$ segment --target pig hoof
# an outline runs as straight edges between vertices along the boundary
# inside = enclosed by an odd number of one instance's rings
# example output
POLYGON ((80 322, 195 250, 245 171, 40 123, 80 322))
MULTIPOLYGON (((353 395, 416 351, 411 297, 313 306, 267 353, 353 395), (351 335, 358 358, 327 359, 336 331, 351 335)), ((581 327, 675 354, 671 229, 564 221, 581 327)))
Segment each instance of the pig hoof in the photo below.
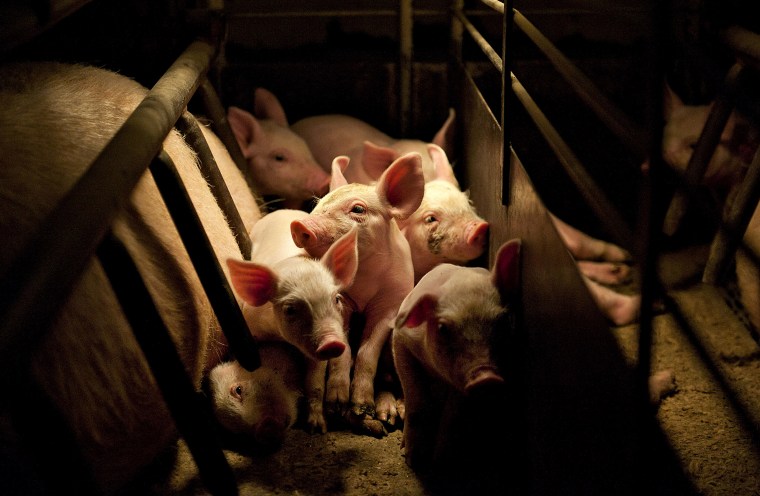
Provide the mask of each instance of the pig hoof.
POLYGON ((366 434, 378 438, 382 438, 388 434, 388 432, 382 422, 378 420, 370 418, 358 418, 351 415, 349 421, 354 432, 361 434, 366 434))
POLYGON ((671 370, 662 370, 652 375, 649 379, 650 402, 653 406, 657 406, 661 403, 662 399, 677 392, 677 386, 675 376, 671 370))

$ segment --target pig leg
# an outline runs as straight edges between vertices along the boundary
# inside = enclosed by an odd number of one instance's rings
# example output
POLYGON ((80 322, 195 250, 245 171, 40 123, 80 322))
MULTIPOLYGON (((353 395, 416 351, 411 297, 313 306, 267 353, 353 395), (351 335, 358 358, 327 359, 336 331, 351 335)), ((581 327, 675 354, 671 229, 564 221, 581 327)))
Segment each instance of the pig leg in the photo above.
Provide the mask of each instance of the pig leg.
POLYGON ((634 296, 618 293, 583 276, 584 281, 596 303, 602 312, 614 325, 619 326, 627 325, 635 322, 638 316, 640 305, 640 296, 636 295, 634 296))
POLYGON ((305 391, 308 404, 307 421, 307 428, 312 433, 318 432, 323 433, 327 432, 327 425, 324 416, 323 405, 325 394, 325 377, 327 366, 327 362, 323 360, 318 361, 308 359, 307 364, 305 391))
POLYGON ((630 254, 622 248, 616 245, 589 236, 563 222, 552 214, 550 214, 551 219, 560 236, 570 252, 576 260, 599 260, 611 262, 626 262, 631 259, 630 254))
POLYGON ((677 388, 675 376, 672 371, 665 369, 657 372, 649 377, 648 383, 649 385, 650 404, 653 406, 659 406, 663 398, 673 394, 677 391, 677 388))
POLYGON ((631 281, 632 275, 631 267, 625 264, 612 262, 599 262, 584 260, 580 260, 576 262, 578 267, 583 274, 590 279, 603 284, 623 284, 631 281))
POLYGON ((329 360, 328 363, 329 370, 326 389, 325 400, 328 415, 344 416, 348 414, 350 397, 350 376, 352 363, 351 356, 351 350, 347 348, 339 357, 329 360))

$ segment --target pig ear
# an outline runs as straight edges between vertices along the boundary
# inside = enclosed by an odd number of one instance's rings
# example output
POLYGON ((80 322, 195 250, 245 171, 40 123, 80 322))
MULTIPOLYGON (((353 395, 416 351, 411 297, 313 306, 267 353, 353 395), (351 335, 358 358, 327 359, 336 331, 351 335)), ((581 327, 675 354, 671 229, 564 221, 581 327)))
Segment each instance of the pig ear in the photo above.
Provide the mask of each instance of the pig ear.
POLYGON ((674 111, 684 106, 683 102, 681 99, 666 82, 663 87, 663 117, 665 121, 669 120, 674 111))
POLYGON ((428 152, 434 164, 435 178, 444 180, 458 187, 459 189, 459 184, 454 174, 454 172, 445 152, 441 147, 435 144, 428 144, 427 147, 428 152))
POLYGON ((236 107, 232 106, 228 108, 227 118, 234 135, 246 159, 250 157, 250 148, 256 140, 256 137, 261 135, 261 128, 259 123, 253 115, 246 111, 236 107))
POLYGON ((492 282, 499 292, 505 301, 516 297, 519 292, 520 278, 520 263, 521 239, 513 239, 503 244, 498 250, 492 272, 492 282))
POLYGON ((399 312, 395 325, 396 328, 405 327, 414 328, 434 317, 438 302, 438 298, 431 294, 427 293, 418 297, 416 301, 412 304, 408 310, 399 312))
POLYGON ((362 164, 368 175, 374 179, 378 178, 399 156, 399 153, 391 147, 385 147, 377 145, 369 141, 364 141, 363 148, 362 164))
POLYGON ((377 181, 376 189, 380 198, 390 206, 391 215, 398 219, 405 219, 419 208, 424 194, 424 179, 421 162, 421 155, 415 152, 411 152, 399 158, 390 165, 377 181))
POLYGON ((332 191, 348 183, 342 171, 348 167, 350 159, 346 156, 336 156, 332 162, 331 177, 329 191, 332 191))
POLYGON ((456 114, 454 108, 449 108, 449 114, 441 129, 437 132, 432 141, 432 143, 441 147, 449 156, 453 156, 454 152, 454 139, 455 127, 454 122, 456 114))
POLYGON ((256 117, 270 119, 281 126, 288 127, 288 123, 284 109, 275 95, 269 91, 263 88, 256 88, 254 95, 254 106, 256 117))
POLYGON ((230 270, 231 281, 235 290, 242 299, 247 303, 254 306, 260 306, 270 301, 274 296, 277 284, 277 277, 269 268, 255 263, 232 259, 227 259, 227 264, 230 270))
POLYGON ((350 230, 333 243, 325 254, 321 259, 322 263, 332 272, 342 288, 346 288, 351 285, 358 269, 358 249, 357 244, 358 226, 354 225, 350 230))

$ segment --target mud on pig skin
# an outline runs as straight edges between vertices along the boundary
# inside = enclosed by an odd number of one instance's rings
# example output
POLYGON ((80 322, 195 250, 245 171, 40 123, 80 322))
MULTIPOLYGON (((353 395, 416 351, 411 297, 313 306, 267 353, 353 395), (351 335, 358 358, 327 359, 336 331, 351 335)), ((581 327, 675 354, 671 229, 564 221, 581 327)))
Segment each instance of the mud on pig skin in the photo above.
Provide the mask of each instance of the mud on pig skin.
POLYGON ((232 259, 228 260, 233 288, 244 302, 243 313, 252 334, 260 341, 272 340, 289 342, 306 356, 305 392, 309 407, 307 423, 312 431, 326 432, 327 426, 323 412, 327 360, 349 352, 346 315, 348 311, 342 293, 353 281, 358 268, 357 229, 351 229, 343 235, 317 260, 310 258, 305 251, 294 244, 290 231, 291 222, 306 217, 308 213, 298 210, 283 209, 271 212, 258 221, 251 232, 253 248, 250 262, 232 259))
POLYGON ((270 195, 282 198, 284 208, 298 209, 307 201, 324 194, 327 190, 330 176, 316 161, 308 145, 297 135, 290 128, 283 108, 276 96, 266 89, 258 88, 254 94, 255 104, 254 115, 242 109, 232 106, 228 109, 228 120, 245 159, 248 163, 251 180, 259 194, 263 196, 270 195))
POLYGON ((287 430, 297 422, 299 401, 303 395, 304 365, 303 355, 289 344, 282 342, 261 342, 258 349, 261 360, 261 366, 253 371, 246 370, 236 361, 224 362, 216 366, 209 372, 207 384, 215 417, 221 426, 229 432, 266 450, 272 450, 281 446, 287 430))
POLYGON ((521 242, 515 239, 506 243, 499 249, 492 269, 441 264, 426 274, 404 300, 396 316, 392 337, 392 348, 395 367, 401 383, 405 408, 403 434, 403 444, 407 464, 415 470, 426 470, 448 456, 446 442, 448 431, 444 419, 447 399, 456 394, 466 399, 499 387, 504 383, 499 356, 509 331, 511 306, 519 290, 519 262, 521 242))
MULTIPOLYGON (((31 374, 68 423, 97 484, 105 492, 115 492, 177 437, 174 423, 127 321, 97 258, 91 259, 31 358, 31 374)), ((53 63, 9 64, 0 69, 0 235, 0 270, 7 270, 44 219, 71 188, 149 91, 129 78, 99 68, 53 63)), ((112 232, 124 243, 142 276, 194 385, 199 388, 203 373, 219 362, 226 349, 226 341, 151 175, 144 174, 112 227, 112 232)), ((219 259, 241 255, 233 234, 199 170, 196 156, 177 132, 171 132, 163 144, 165 151, 172 157, 219 259)), ((228 182, 236 179, 241 187, 230 189, 238 195, 252 195, 229 155, 215 157, 228 182)), ((247 198, 250 210, 240 212, 248 225, 260 215, 253 199, 247 198)))
MULTIPOLYGON (((348 182, 368 184, 378 179, 385 169, 398 158, 411 152, 418 152, 422 159, 422 168, 426 181, 432 180, 435 175, 433 161, 428 152, 428 142, 414 139, 395 139, 366 122, 351 116, 339 114, 328 114, 304 118, 294 123, 291 129, 305 140, 318 162, 326 171, 330 172, 334 158, 338 156, 347 156, 350 160, 344 173, 348 182)), ((455 111, 450 108, 448 117, 431 142, 445 151, 451 148, 455 111)))
POLYGON ((339 413, 348 412, 350 421, 360 424, 363 420, 376 418, 374 383, 381 351, 388 338, 399 305, 414 285, 414 275, 409 245, 396 224, 410 215, 419 207, 424 191, 420 154, 411 153, 401 157, 389 166, 374 185, 348 183, 342 172, 348 157, 336 157, 333 163, 330 192, 319 201, 307 218, 291 223, 292 236, 297 245, 304 247, 312 256, 320 256, 341 234, 358 225, 359 266, 354 282, 346 292, 364 319, 364 323, 351 378, 351 355, 345 354, 330 363, 326 400, 329 410, 339 413))

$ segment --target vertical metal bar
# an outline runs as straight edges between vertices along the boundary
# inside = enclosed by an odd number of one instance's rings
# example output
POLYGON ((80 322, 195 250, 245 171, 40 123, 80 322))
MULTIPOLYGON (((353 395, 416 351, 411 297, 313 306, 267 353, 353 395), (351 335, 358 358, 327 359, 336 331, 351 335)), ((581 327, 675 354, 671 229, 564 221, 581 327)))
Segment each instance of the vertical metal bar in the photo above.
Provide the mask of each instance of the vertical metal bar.
POLYGON ((200 165, 200 170, 206 181, 210 184, 212 193, 228 221, 231 225, 234 236, 244 259, 249 260, 252 246, 250 238, 232 197, 220 172, 214 157, 203 135, 195 118, 188 112, 184 112, 177 123, 177 129, 184 135, 187 142, 198 154, 200 165))
POLYGON ((399 9, 399 35, 400 39, 399 54, 399 90, 400 106, 399 124, 401 136, 407 136, 410 130, 412 115, 412 104, 411 100, 412 78, 413 36, 413 9, 412 0, 400 0, 399 9))
POLYGON ((514 0, 507 0, 503 10, 502 35, 502 51, 501 98, 502 107, 501 112, 502 144, 502 178, 501 201, 502 205, 510 205, 510 186, 511 132, 512 106, 515 100, 511 77, 513 64, 512 60, 514 24, 514 0))
POLYGON ((180 235, 228 342, 232 353, 242 366, 252 371, 260 366, 260 359, 256 343, 251 335, 231 288, 214 253, 212 246, 194 209, 190 198, 170 157, 163 150, 151 164, 150 170, 180 235))
POLYGON ((200 477, 213 494, 224 495, 238 495, 237 484, 233 473, 214 434, 212 413, 209 406, 195 390, 164 324, 132 260, 123 244, 112 235, 107 235, 98 249, 98 255, 108 277, 177 426, 178 431, 186 442, 198 467, 200 477))

